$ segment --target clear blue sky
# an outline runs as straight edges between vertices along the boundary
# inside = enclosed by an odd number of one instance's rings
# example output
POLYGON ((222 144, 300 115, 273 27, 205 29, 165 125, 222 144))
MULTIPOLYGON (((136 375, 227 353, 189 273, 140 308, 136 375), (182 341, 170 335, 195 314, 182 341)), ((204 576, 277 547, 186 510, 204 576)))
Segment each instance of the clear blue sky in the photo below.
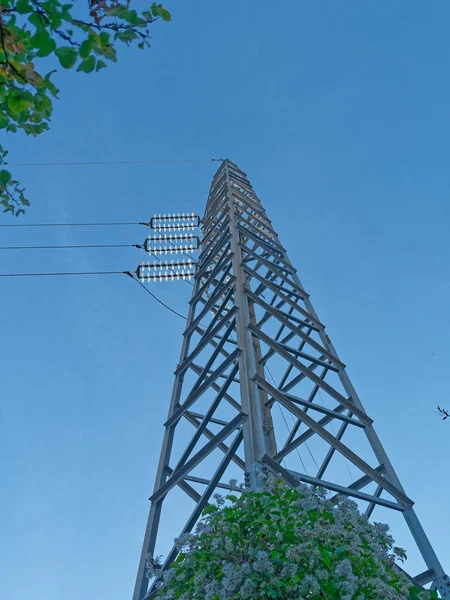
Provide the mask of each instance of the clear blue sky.
MULTIPOLYGON (((119 63, 91 77, 73 72, 58 73, 61 101, 56 104, 51 132, 36 140, 8 135, 11 162, 229 157, 247 172, 293 261, 354 383, 445 567, 450 570, 449 466, 450 426, 434 413, 437 402, 450 408, 449 158, 450 154, 450 6, 447 0, 380 2, 344 1, 226 2, 167 0, 174 22, 154 26, 152 50, 145 52, 123 48, 119 63)), ((114 278, 29 279, 1 280, 2 406, 0 416, 0 469, 2 473, 0 571, 4 599, 124 600, 131 597, 175 365, 178 359, 183 322, 160 307, 126 276, 114 278)), ((33 202, 22 222, 140 221, 159 211, 202 211, 215 164, 106 167, 16 168, 33 202)), ((71 270, 134 269, 143 257, 132 249, 0 254, 0 272, 71 270)), ((141 243, 148 232, 140 227, 99 230, 1 230, 2 244, 141 243)), ((157 285, 158 295, 180 311, 186 312, 189 288, 181 283, 169 287, 157 285)))

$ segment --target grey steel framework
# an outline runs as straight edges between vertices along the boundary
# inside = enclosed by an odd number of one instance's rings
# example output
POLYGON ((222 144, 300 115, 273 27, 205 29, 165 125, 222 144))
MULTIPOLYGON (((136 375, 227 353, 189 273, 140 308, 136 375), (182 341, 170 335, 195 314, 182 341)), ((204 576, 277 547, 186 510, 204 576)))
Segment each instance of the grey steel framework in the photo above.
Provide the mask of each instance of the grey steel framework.
MULTIPOLYGON (((260 485, 259 473, 263 468, 283 479, 288 486, 295 486, 298 481, 327 488, 332 494, 352 497, 370 518, 373 509, 403 516, 424 562, 423 573, 409 575, 417 584, 435 589, 446 600, 450 600, 450 583, 413 509, 413 502, 406 494, 345 370, 345 366, 338 356, 260 202, 246 176, 235 164, 226 159, 213 178, 202 226, 203 240, 168 415, 133 600, 155 597, 155 581, 150 583, 146 575, 146 558, 154 556, 160 524, 168 524, 160 514, 170 495, 177 494, 177 507, 189 509, 181 534, 192 530, 215 491, 234 489, 227 476, 243 480, 254 490, 260 485), (286 414, 292 421, 287 427, 286 414)), ((175 545, 168 554, 162 569, 166 569, 177 556, 175 545)))

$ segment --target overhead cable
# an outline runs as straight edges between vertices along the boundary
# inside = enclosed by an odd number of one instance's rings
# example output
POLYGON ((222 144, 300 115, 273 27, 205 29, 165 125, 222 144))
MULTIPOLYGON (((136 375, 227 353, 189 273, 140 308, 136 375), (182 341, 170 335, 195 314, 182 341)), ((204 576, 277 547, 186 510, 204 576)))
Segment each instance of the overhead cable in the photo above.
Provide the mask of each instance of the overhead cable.
POLYGON ((205 159, 177 159, 155 160, 118 161, 88 161, 41 163, 8 163, 8 166, 12 167, 45 166, 72 166, 95 165, 122 165, 145 164, 193 163, 220 162, 225 160, 221 158, 209 158, 205 159))
POLYGON ((100 226, 121 226, 140 225, 149 226, 149 223, 143 222, 96 222, 92 223, 58 223, 18 224, 0 224, 0 227, 77 227, 100 226))
POLYGON ((128 275, 135 281, 149 294, 159 303, 171 312, 176 315, 185 320, 187 320, 187 318, 176 311, 170 307, 162 301, 147 288, 146 286, 142 284, 140 280, 132 274, 128 272, 124 273, 128 275))
POLYGON ((4 274, 0 273, 0 277, 6 278, 15 277, 38 277, 61 276, 74 276, 97 275, 126 275, 137 282, 141 287, 159 303, 174 314, 187 321, 187 318, 176 311, 162 301, 142 284, 135 276, 135 275, 128 271, 94 271, 92 272, 58 272, 36 273, 14 273, 4 274))
POLYGON ((96 275, 109 275, 128 274, 124 271, 97 271, 95 272, 57 272, 35 273, 0 273, 0 277, 8 278, 9 277, 35 277, 58 276, 73 276, 96 275))
POLYGON ((0 250, 25 250, 48 249, 67 249, 102 248, 117 248, 132 247, 142 249, 144 246, 137 244, 101 244, 99 245, 65 245, 43 246, 8 246, 0 247, 0 250))

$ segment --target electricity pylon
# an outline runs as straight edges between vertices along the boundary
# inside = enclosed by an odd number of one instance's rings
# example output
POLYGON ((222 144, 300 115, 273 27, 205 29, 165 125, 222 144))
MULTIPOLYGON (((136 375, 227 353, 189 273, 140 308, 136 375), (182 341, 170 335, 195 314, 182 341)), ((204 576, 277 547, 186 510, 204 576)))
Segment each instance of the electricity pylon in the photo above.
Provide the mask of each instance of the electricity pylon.
MULTIPOLYGON (((293 488, 300 482, 326 488, 331 494, 352 497, 369 518, 374 509, 403 516, 424 562, 424 571, 412 578, 417 585, 433 587, 445 600, 450 600, 450 583, 413 509, 413 502, 406 494, 363 406, 315 310, 247 177, 235 164, 226 159, 213 178, 202 226, 203 236, 179 363, 175 372, 175 379, 151 504, 133 600, 155 597, 155 580, 150 586, 146 573, 146 559, 155 556, 161 522, 166 525, 182 510, 188 510, 180 535, 192 530, 215 491, 233 489, 233 482, 227 483, 227 476, 242 480, 253 490, 261 485, 260 470, 267 470, 293 488), (172 494, 171 514, 164 522, 162 511, 172 494)), ((166 570, 178 554, 174 545, 161 568, 166 570)))

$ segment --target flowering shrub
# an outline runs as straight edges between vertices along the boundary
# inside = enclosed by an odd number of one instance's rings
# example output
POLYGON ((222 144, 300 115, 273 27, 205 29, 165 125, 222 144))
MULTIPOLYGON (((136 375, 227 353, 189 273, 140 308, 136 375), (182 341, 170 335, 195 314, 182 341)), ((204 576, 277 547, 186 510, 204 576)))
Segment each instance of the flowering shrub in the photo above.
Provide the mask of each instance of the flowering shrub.
MULTIPOLYGON (((180 554, 171 567, 163 573, 159 585, 157 599, 162 600, 236 600, 240 599, 345 600, 413 600, 437 598, 435 592, 422 591, 413 587, 404 575, 395 568, 394 560, 406 560, 404 551, 395 547, 386 525, 372 524, 358 512, 357 505, 348 499, 336 503, 327 499, 325 492, 302 485, 295 491, 276 483, 261 492, 250 492, 243 490, 240 496, 216 497, 217 503, 206 508, 196 534, 187 534, 177 541, 180 554)), ((158 577, 159 561, 149 561, 149 575, 158 577)))

